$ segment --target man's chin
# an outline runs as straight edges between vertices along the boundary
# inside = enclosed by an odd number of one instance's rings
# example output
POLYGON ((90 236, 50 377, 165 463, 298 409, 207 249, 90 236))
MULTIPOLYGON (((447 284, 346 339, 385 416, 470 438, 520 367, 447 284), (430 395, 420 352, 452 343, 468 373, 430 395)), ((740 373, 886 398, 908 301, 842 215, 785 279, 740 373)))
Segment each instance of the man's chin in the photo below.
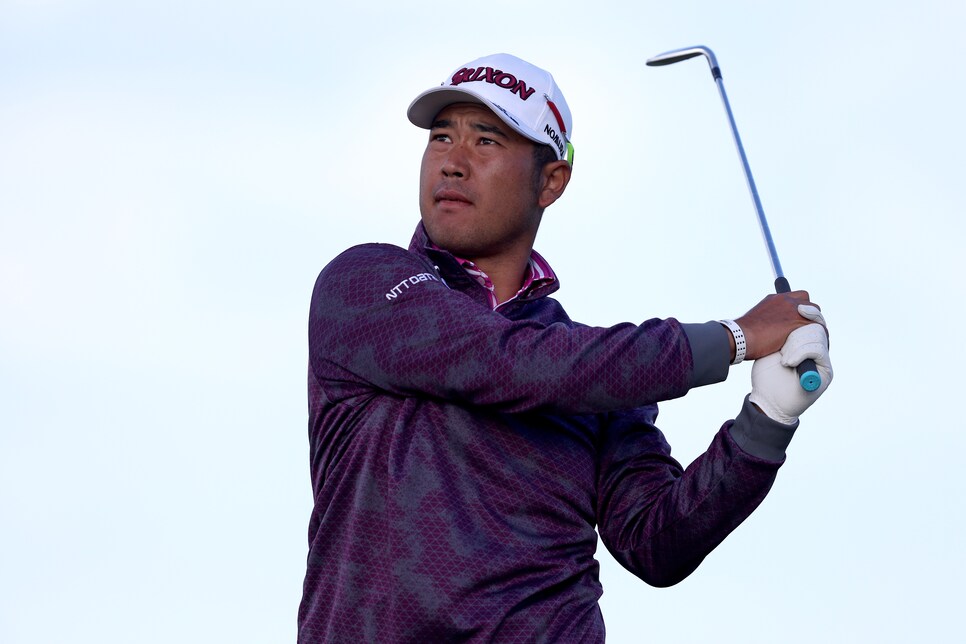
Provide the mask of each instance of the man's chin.
POLYGON ((471 259, 476 255, 475 246, 472 241, 464 238, 457 234, 449 234, 445 231, 425 226, 428 238, 433 245, 463 259, 471 259))

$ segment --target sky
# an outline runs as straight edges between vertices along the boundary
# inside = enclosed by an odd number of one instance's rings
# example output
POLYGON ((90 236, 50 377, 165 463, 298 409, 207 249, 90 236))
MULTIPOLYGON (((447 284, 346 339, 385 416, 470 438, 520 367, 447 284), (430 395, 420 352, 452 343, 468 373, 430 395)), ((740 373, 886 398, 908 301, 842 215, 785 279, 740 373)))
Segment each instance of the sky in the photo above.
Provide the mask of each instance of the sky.
MULTIPOLYGON (((944 642, 960 631, 961 579, 966 574, 961 366, 966 355, 959 333, 963 273, 964 59, 966 8, 951 2, 589 2, 523 3, 498 0, 474 7, 415 2, 116 1, 0 0, 0 641, 6 643, 294 642, 311 507, 305 386, 307 309, 315 276, 342 249, 368 240, 406 245, 418 220, 417 176, 426 135, 406 120, 408 102, 458 66, 485 54, 508 51, 552 71, 574 114, 575 175, 564 197, 547 211, 536 246, 562 278, 559 298, 573 318, 595 326, 667 316, 694 323, 740 315, 771 290, 771 270, 718 95, 702 58, 659 69, 643 65, 655 53, 701 43, 715 51, 786 276, 822 306, 830 328, 834 383, 803 419, 772 492, 759 509, 686 580, 670 589, 649 588, 599 550, 608 642, 944 642)), ((662 406, 660 424, 682 463, 697 457, 750 389, 750 363, 734 368, 728 380, 662 406)))

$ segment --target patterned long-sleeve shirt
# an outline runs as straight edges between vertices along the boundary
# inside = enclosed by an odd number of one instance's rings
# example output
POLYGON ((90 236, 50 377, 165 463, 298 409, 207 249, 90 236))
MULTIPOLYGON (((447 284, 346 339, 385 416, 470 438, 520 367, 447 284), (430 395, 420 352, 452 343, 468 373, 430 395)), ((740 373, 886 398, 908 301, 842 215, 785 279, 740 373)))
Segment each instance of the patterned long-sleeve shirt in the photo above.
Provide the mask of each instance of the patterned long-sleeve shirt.
POLYGON ((672 319, 600 328, 573 323, 550 294, 557 289, 556 279, 538 279, 508 303, 493 310, 487 288, 447 252, 431 247, 420 225, 409 249, 373 244, 350 248, 322 270, 313 293, 309 325, 309 432, 314 508, 309 525, 309 553, 299 620, 299 642, 603 642, 605 629, 598 605, 597 535, 623 565, 652 585, 670 585, 684 578, 761 502, 773 481, 792 433, 745 405, 735 421, 725 422, 704 454, 685 470, 670 456, 670 447, 655 425, 658 401, 682 396, 692 387, 723 380, 729 370, 727 332, 720 324, 683 325, 672 319))

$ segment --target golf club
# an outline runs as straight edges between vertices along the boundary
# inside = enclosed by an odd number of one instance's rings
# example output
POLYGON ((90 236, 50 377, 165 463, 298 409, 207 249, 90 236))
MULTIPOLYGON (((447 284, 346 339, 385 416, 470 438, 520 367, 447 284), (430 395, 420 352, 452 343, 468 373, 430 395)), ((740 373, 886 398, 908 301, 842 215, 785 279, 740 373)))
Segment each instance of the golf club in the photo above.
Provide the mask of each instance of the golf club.
MULTIPOLYGON (((745 177, 756 211, 775 277, 775 287, 777 294, 790 292, 790 286, 784 275, 756 187, 723 84, 721 71, 714 54, 708 47, 697 46, 669 51, 655 56, 646 61, 647 66, 661 66, 668 65, 699 56, 704 56, 709 64, 727 115, 734 141, 743 167, 745 177)), ((821 386, 821 377, 812 359, 808 359, 798 365, 797 370, 802 388, 808 391, 814 391, 821 386)))

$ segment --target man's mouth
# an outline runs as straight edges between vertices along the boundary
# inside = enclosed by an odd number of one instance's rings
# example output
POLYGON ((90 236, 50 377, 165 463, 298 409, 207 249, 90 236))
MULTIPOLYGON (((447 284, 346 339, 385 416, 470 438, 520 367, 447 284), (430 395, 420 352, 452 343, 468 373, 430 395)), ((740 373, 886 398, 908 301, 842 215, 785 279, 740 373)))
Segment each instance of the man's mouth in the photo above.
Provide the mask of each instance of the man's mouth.
POLYGON ((458 191, 447 189, 437 190, 434 196, 434 200, 439 204, 464 204, 468 205, 472 203, 465 195, 458 191))

